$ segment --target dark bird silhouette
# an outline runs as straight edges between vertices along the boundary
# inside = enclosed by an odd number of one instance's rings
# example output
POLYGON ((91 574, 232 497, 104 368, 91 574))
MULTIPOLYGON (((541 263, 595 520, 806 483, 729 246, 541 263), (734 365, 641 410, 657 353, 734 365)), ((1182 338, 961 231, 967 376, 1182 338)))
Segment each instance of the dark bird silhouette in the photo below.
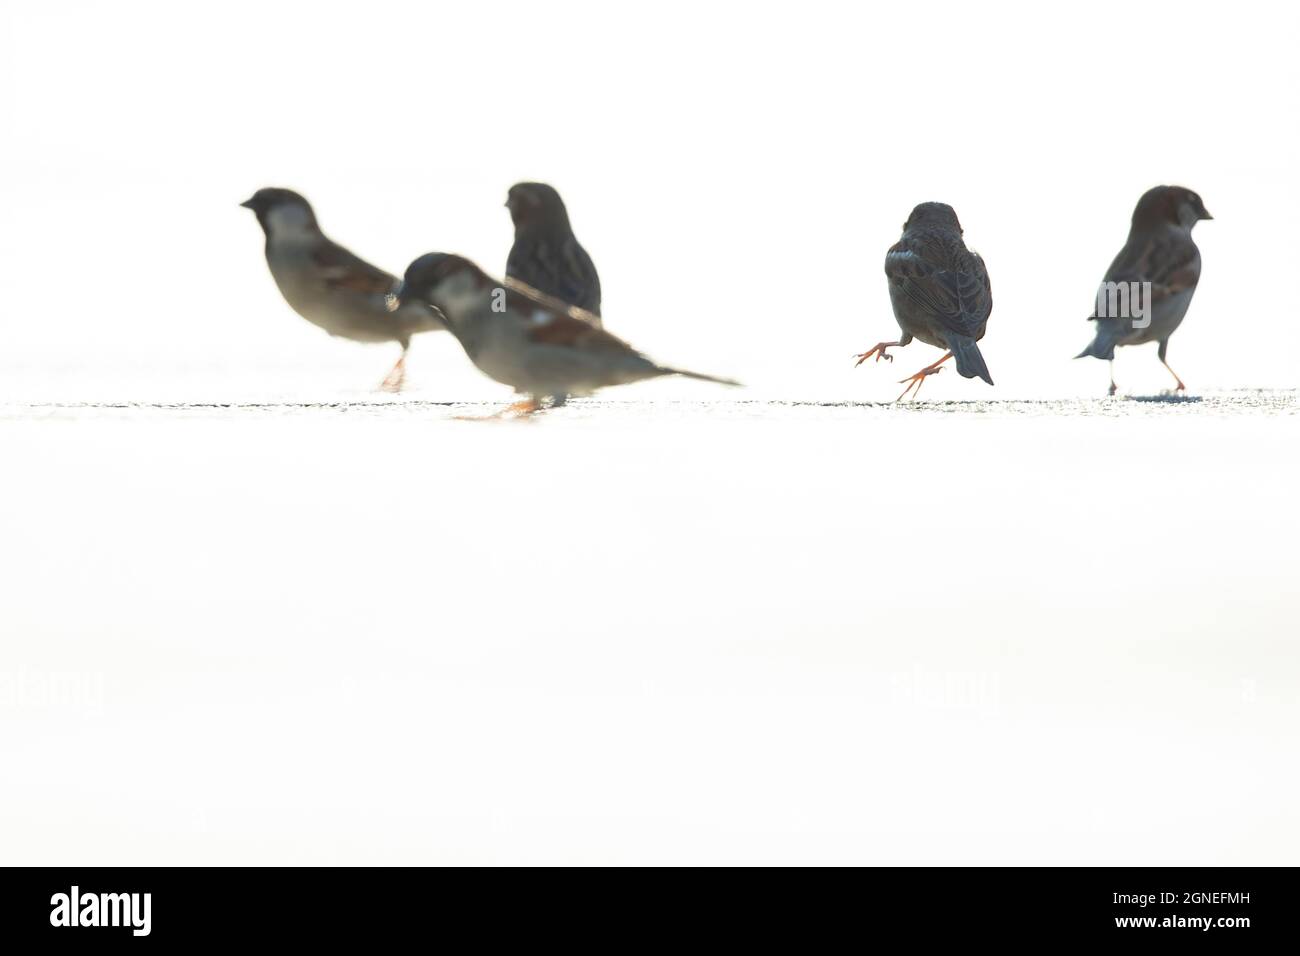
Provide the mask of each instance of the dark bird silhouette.
POLYGON ((386 297, 398 286, 397 278, 363 260, 323 235, 310 204, 298 193, 282 188, 262 188, 240 205, 253 211, 266 236, 265 255, 270 272, 285 300, 300 316, 334 336, 365 343, 396 342, 402 347, 401 355, 381 387, 399 391, 405 379, 405 358, 414 333, 444 328, 438 316, 424 303, 415 302, 394 313, 387 308, 386 297))
MULTIPOLYGON (((1134 323, 1134 315, 1097 315, 1110 310, 1111 298, 1099 292, 1090 321, 1096 322, 1095 338, 1076 358, 1091 356, 1111 362, 1109 394, 1113 396, 1117 390, 1113 372, 1114 348, 1158 341, 1158 357, 1176 381, 1176 391, 1183 391, 1186 386, 1166 361, 1169 338, 1183 321, 1199 280, 1202 259, 1190 233, 1198 221, 1212 219, 1198 194, 1180 186, 1157 186, 1146 192, 1136 204, 1127 241, 1105 274, 1104 283, 1133 284, 1150 283, 1150 298, 1141 305, 1145 327, 1134 323)), ((1139 308, 1130 305, 1130 314, 1139 308)))
POLYGON ((594 264, 573 233, 565 206, 557 191, 548 185, 539 183, 520 183, 510 188, 506 204, 515 227, 515 239, 509 254, 506 269, 506 275, 541 292, 600 317, 601 287, 594 264))
POLYGON ((899 401, 915 388, 917 394, 926 376, 939 372, 944 361, 955 357, 958 373, 965 378, 981 378, 992 386, 993 381, 977 344, 984 334, 992 306, 990 279, 981 257, 965 247, 962 229, 953 208, 945 204, 930 202, 916 206, 904 226, 902 238, 886 252, 885 268, 894 315, 903 333, 897 341, 882 342, 857 357, 859 366, 869 358, 893 360, 887 348, 907 346, 913 338, 946 351, 943 357, 901 382, 908 384, 899 401))

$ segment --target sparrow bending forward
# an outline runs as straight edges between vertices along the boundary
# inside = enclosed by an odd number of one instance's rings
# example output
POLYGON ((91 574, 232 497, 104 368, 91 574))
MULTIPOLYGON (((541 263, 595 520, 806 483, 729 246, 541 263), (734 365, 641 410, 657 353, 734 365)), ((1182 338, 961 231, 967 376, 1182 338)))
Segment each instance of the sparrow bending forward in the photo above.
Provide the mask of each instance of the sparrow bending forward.
POLYGON ((298 193, 282 188, 262 188, 240 205, 253 211, 266 236, 265 254, 270 271, 285 300, 296 312, 331 335, 365 343, 396 342, 402 347, 401 355, 380 387, 399 391, 405 379, 405 359, 414 333, 444 328, 439 316, 424 304, 416 301, 395 312, 387 308, 387 297, 398 286, 397 278, 361 259, 323 235, 310 204, 298 193))
POLYGON ((1145 303, 1145 327, 1138 327, 1131 316, 1098 316, 1097 311, 1109 311, 1099 293, 1090 321, 1097 322, 1094 340, 1076 358, 1091 356, 1111 362, 1109 396, 1117 392, 1113 373, 1114 347, 1158 342, 1158 358, 1175 379, 1177 392, 1185 390, 1185 385, 1166 360, 1169 338, 1184 319, 1199 280, 1201 264, 1199 251, 1190 233, 1198 221, 1212 219, 1198 194, 1182 186, 1157 186, 1144 193, 1135 207, 1128 239, 1106 273, 1103 283, 1150 283, 1150 294, 1145 303))
POLYGON ((600 317, 601 284, 592 260, 575 237, 563 202, 555 189, 543 183, 518 183, 509 190, 506 204, 515 227, 515 239, 507 260, 506 275, 522 282, 541 292, 600 317))
POLYGON ((390 308, 399 308, 414 300, 436 308, 444 317, 447 329, 455 336, 475 365, 486 375, 530 397, 506 410, 527 414, 539 410, 544 399, 590 394, 598 389, 672 374, 732 386, 734 381, 658 365, 621 340, 597 326, 594 316, 514 280, 498 283, 470 261, 455 255, 431 252, 410 263, 398 292, 390 300, 390 308))
POLYGON ((893 310, 903 335, 895 342, 882 342, 856 357, 858 366, 872 357, 893 361, 886 348, 907 346, 913 338, 946 351, 943 357, 901 382, 908 386, 896 400, 900 400, 915 388, 914 398, 926 377, 940 371, 942 363, 955 356, 958 374, 966 378, 980 377, 990 385, 994 383, 976 342, 983 337, 992 306, 990 279, 981 257, 965 247, 960 224, 952 207, 942 203, 928 202, 915 207, 904 226, 902 238, 886 252, 885 268, 893 310))

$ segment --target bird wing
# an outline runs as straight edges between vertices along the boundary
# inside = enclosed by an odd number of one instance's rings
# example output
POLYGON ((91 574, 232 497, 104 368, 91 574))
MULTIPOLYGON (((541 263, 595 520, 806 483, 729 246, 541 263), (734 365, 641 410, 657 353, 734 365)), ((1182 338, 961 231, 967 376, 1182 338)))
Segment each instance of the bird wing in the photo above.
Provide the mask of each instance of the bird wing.
POLYGON ((556 297, 544 293, 518 278, 507 275, 502 284, 509 290, 553 312, 569 315, 597 328, 602 328, 602 322, 599 315, 569 304, 556 297))
POLYGON ((885 269, 888 281, 941 322, 944 327, 955 333, 978 339, 991 311, 991 284, 982 260, 977 254, 967 251, 962 254, 948 257, 951 262, 937 263, 925 257, 906 240, 902 240, 887 251, 885 269))
POLYGON ((582 308, 599 316, 600 300, 600 284, 593 262, 571 233, 560 239, 531 237, 517 242, 508 256, 507 272, 535 286, 545 286, 548 291, 566 303, 582 308))
POLYGON ((562 250, 567 268, 565 273, 569 278, 568 285, 576 303, 598 315, 600 307, 601 293, 599 279, 593 262, 585 250, 571 235, 565 242, 562 250))
POLYGON ((603 329, 590 313, 559 303, 557 309, 550 305, 557 300, 540 294, 520 282, 507 282, 509 310, 524 318, 526 325, 524 334, 533 343, 593 352, 639 355, 630 345, 603 329))
POLYGON ((1189 235, 1181 233, 1157 232, 1132 237, 1112 263, 1105 276, 1104 282, 1152 282, 1152 300, 1157 303, 1163 299, 1195 288, 1199 279, 1200 267, 1199 251, 1189 235))
POLYGON ((312 253, 311 259, 320 270, 326 285, 333 289, 369 294, 387 294, 393 292, 397 284, 397 278, 359 258, 346 249, 331 242, 323 242, 312 253))

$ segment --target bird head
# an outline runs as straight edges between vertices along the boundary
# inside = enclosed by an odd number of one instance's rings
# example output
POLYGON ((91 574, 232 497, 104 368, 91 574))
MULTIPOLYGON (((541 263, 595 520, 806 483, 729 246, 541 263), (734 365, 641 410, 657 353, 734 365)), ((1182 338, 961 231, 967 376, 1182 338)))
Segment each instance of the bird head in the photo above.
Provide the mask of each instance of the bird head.
POLYGON ((406 301, 420 301, 438 310, 444 318, 445 325, 452 331, 456 332, 454 316, 461 314, 456 305, 458 298, 475 291, 482 285, 491 281, 480 269, 467 259, 456 255, 434 252, 419 257, 410 264, 395 291, 386 298, 389 311, 397 311, 406 301))
POLYGON ((962 228, 952 207, 946 204, 937 202, 927 202, 918 205, 914 208, 903 228, 904 233, 919 227, 938 227, 950 229, 955 229, 958 233, 962 233, 962 228))
POLYGON ((318 226, 311 206, 303 196, 289 189, 270 187, 260 189, 239 205, 253 211, 264 230, 268 235, 273 231, 285 231, 306 229, 317 230, 318 226))
POLYGON ((532 226, 553 227, 568 226, 567 211, 557 191, 547 184, 526 182, 513 185, 508 192, 506 204, 516 229, 532 226))
POLYGON ((1206 209, 1201 198, 1196 192, 1181 186, 1157 186, 1147 191, 1139 200, 1133 214, 1133 225, 1148 227, 1160 224, 1173 224, 1189 230, 1199 221, 1213 219, 1206 209))

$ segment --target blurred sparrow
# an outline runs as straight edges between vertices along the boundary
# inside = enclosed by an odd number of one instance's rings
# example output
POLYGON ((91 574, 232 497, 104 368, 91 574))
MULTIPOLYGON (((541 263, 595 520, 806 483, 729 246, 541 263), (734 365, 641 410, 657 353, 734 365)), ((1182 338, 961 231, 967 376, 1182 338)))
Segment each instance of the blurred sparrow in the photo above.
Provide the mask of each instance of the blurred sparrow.
POLYGON ((600 283, 594 264, 573 233, 565 207, 557 191, 548 185, 537 183, 520 183, 510 188, 506 204, 515 227, 515 240, 508 257, 506 274, 544 293, 599 317, 601 298, 600 283))
POLYGON ((859 366, 871 357, 893 361, 886 348, 907 346, 914 337, 927 344, 947 350, 942 358, 899 383, 908 384, 898 401, 914 389, 917 395, 926 376, 940 372, 942 363, 955 355, 958 374, 967 378, 980 377, 992 386, 993 382, 976 341, 983 337, 992 306, 990 281, 981 257, 965 248, 960 225, 953 209, 946 204, 930 202, 916 205, 904 227, 901 240, 887 251, 885 266, 894 313, 903 335, 895 342, 881 342, 868 351, 857 356, 859 366))
POLYGON ((486 375, 530 397, 508 409, 527 414, 541 409, 543 399, 589 394, 600 388, 673 374, 728 385, 738 385, 733 381, 658 365, 597 325, 595 316, 512 280, 499 284, 471 262, 456 255, 429 253, 412 262, 397 293, 390 300, 390 308, 401 308, 413 301, 430 305, 444 315, 446 327, 457 338, 474 364, 486 375))
POLYGON ((1183 391, 1186 386, 1166 361, 1168 340, 1184 318, 1197 285, 1201 267, 1200 253, 1190 234, 1197 221, 1212 219, 1198 194, 1179 186, 1157 186, 1142 195, 1135 208, 1127 242, 1108 269, 1089 321, 1097 322, 1094 341, 1076 357, 1092 356, 1111 362, 1110 396, 1118 391, 1113 374, 1114 347, 1158 342, 1158 357, 1176 380, 1176 391, 1183 391), (1143 290, 1149 282, 1149 296, 1143 290), (1129 308, 1116 308, 1121 302, 1129 308))
POLYGON ((444 328, 438 316, 423 303, 413 302, 394 313, 387 308, 386 298, 398 285, 396 277, 362 260, 324 236, 310 206, 302 196, 288 189, 262 188, 240 205, 253 210, 266 236, 265 256, 271 273, 284 298, 296 312, 331 335, 366 343, 397 342, 402 348, 401 356, 380 387, 397 392, 405 380, 405 358, 413 333, 444 328))

